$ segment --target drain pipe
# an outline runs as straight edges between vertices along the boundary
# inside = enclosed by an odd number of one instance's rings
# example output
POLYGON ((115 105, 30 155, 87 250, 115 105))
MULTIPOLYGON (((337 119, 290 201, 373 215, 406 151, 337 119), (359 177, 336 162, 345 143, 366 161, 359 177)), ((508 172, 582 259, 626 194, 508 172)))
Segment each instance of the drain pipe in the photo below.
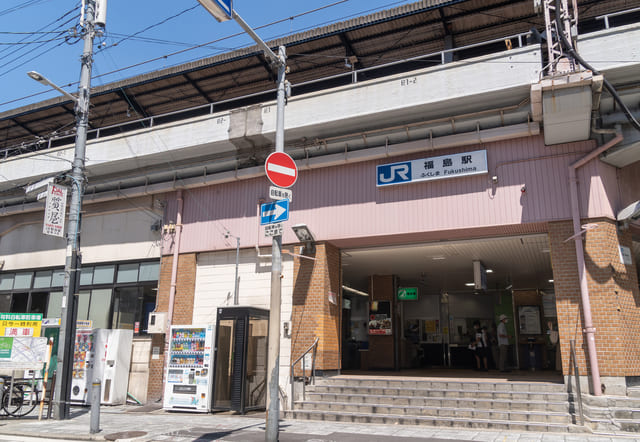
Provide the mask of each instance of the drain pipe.
POLYGON ((170 328, 173 322, 173 315, 177 283, 178 265, 182 228, 183 228, 182 222, 183 200, 182 189, 177 189, 177 209, 176 222, 175 239, 173 251, 173 255, 172 268, 169 298, 167 320, 167 327, 165 345, 168 345, 171 331, 170 328))
POLYGON ((623 140, 623 136, 619 133, 615 138, 604 144, 569 166, 570 189, 572 217, 574 230, 576 252, 580 283, 580 288, 583 311, 584 323, 585 327, 583 331, 585 335, 592 378, 592 383, 593 391, 595 396, 601 396, 602 392, 596 347, 595 340, 595 329, 593 325, 586 269, 582 239, 577 179, 576 170, 602 153, 617 144, 623 140))

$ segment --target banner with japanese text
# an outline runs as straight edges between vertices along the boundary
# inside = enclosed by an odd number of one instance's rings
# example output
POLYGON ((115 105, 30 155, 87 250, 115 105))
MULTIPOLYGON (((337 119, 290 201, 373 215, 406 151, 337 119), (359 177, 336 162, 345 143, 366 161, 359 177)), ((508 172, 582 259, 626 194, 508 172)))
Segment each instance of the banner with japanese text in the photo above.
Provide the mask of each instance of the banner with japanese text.
POLYGON ((48 185, 43 228, 43 234, 54 236, 63 237, 64 235, 64 229, 66 206, 68 187, 52 184, 48 185))
POLYGON ((0 336, 13 337, 39 337, 41 332, 42 317, 42 313, 0 313, 0 336))

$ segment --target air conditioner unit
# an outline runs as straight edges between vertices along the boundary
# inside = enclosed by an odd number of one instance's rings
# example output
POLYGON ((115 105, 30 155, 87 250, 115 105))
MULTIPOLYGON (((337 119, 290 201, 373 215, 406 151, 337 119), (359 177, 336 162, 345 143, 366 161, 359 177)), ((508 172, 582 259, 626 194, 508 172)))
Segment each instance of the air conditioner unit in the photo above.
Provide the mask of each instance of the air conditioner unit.
POLYGON ((163 334, 166 332, 167 318, 167 312, 153 312, 149 314, 148 328, 147 332, 151 334, 163 334))

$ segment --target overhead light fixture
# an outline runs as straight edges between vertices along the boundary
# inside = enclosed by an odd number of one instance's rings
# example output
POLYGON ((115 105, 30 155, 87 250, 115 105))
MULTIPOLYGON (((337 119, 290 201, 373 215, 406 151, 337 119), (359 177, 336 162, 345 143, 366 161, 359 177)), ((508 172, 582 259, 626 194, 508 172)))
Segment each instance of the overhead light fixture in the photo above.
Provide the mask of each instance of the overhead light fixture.
POLYGON ((342 289, 351 293, 362 296, 368 297, 369 295, 368 293, 358 290, 352 288, 344 285, 342 285, 342 289))
POLYGON ((300 242, 304 243, 304 248, 303 253, 315 253, 315 239, 313 235, 309 229, 305 224, 298 224, 291 227, 300 242))
POLYGON ((446 257, 444 256, 436 256, 431 258, 433 259, 431 260, 446 260, 446 257))
POLYGON ((504 290, 508 290, 512 289, 513 285, 512 287, 512 284, 510 284, 504 288, 506 289, 504 290))
POLYGON ((554 279, 549 279, 548 282, 550 283, 554 283, 554 279))
POLYGON ((489 274, 492 273, 493 273, 495 272, 491 269, 486 269, 485 272, 489 274))
POLYGON ((465 283, 465 286, 470 287, 474 287, 475 285, 475 283, 473 282, 472 282, 465 283))
POLYGON ((78 102, 78 98, 72 95, 55 84, 49 80, 41 74, 35 71, 30 71, 26 73, 29 77, 42 84, 53 88, 65 96, 73 101, 77 104, 78 102))

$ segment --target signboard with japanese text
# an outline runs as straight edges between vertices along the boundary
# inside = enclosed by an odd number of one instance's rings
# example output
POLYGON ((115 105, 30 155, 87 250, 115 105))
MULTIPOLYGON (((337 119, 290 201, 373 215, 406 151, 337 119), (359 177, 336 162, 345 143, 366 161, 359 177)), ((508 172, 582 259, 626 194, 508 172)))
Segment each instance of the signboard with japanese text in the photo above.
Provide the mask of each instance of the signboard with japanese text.
POLYGON ((418 182, 482 174, 488 173, 486 150, 475 151, 448 155, 381 165, 377 165, 376 182, 377 187, 404 184, 418 182))
POLYGON ((265 237, 282 236, 283 234, 283 223, 274 223, 276 224, 271 224, 265 225, 265 237))
POLYGON ((281 187, 270 186, 269 189, 269 197, 274 200, 284 200, 284 199, 288 200, 292 203, 292 191, 289 189, 279 188, 281 187))
POLYGON ((43 230, 43 234, 54 236, 63 237, 64 235, 64 227, 66 207, 67 195, 68 188, 67 187, 54 184, 48 184, 43 230))
POLYGON ((42 319, 42 314, 38 313, 0 313, 0 336, 13 337, 40 337, 42 319))
POLYGON ((405 301, 410 300, 417 300, 418 298, 418 291, 417 287, 405 287, 403 288, 399 288, 397 292, 397 300, 401 300, 405 301))
POLYGON ((46 360, 48 339, 43 337, 0 337, 0 368, 27 369, 42 367, 46 360))

